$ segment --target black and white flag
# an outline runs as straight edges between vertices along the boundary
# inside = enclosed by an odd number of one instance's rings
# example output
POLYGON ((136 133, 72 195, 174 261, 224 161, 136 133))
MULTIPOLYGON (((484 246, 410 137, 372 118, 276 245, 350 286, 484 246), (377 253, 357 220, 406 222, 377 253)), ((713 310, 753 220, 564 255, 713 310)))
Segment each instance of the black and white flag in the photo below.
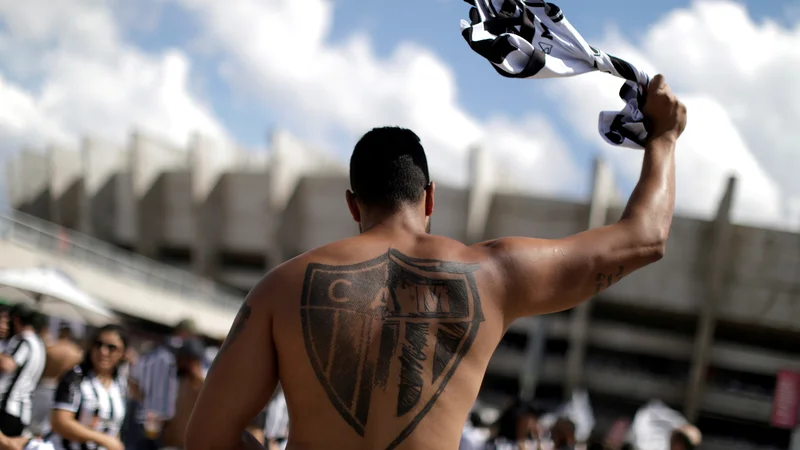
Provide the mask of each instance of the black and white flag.
POLYGON ((559 7, 552 3, 517 0, 464 0, 473 6, 470 10, 470 22, 461 20, 462 35, 473 50, 488 60, 498 73, 506 77, 532 79, 570 77, 596 71, 604 72, 626 80, 619 95, 627 103, 620 112, 604 111, 600 113, 598 125, 601 136, 612 145, 638 149, 643 148, 647 133, 641 110, 650 80, 649 76, 629 63, 590 46, 568 21, 559 7))

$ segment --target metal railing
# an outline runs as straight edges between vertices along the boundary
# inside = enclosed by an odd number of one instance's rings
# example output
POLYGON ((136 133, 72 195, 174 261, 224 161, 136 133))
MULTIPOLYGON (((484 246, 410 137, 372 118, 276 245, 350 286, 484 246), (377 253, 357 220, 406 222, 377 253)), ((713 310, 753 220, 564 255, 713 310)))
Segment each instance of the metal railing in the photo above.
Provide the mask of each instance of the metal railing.
POLYGON ((98 271, 135 280, 155 289, 161 289, 178 295, 189 301, 198 301, 224 307, 238 307, 242 301, 242 296, 210 280, 180 269, 152 260, 141 255, 121 249, 113 245, 16 210, 0 210, 0 239, 7 240, 47 252, 58 257, 65 257, 77 263, 88 266, 98 271))

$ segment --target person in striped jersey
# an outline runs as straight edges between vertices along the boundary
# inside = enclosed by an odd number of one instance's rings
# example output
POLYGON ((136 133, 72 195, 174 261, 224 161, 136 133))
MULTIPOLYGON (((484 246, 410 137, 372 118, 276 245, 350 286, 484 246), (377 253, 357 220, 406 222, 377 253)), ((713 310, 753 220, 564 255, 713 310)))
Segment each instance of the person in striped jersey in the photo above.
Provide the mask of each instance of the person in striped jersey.
POLYGON ((16 334, 9 340, 6 350, 0 357, 0 370, 3 374, 0 380, 0 430, 5 435, 11 437, 21 436, 25 428, 31 423, 32 409, 31 394, 40 380, 45 364, 45 346, 34 328, 39 313, 24 304, 17 304, 11 311, 12 323, 16 334))
POLYGON ((177 365, 176 356, 177 352, 187 340, 195 338, 197 334, 196 324, 189 318, 178 323, 173 332, 165 341, 140 358, 136 365, 132 367, 128 379, 132 394, 138 401, 134 414, 136 423, 126 435, 126 448, 134 450, 154 450, 161 447, 161 436, 164 424, 174 416, 178 389, 177 365))
POLYGON ((128 337, 124 330, 116 325, 106 325, 98 330, 91 341, 91 347, 83 362, 62 377, 56 390, 51 418, 52 432, 47 438, 57 450, 123 450, 124 446, 119 438, 119 434, 125 415, 125 402, 126 394, 124 386, 118 379, 118 371, 128 344, 128 337))

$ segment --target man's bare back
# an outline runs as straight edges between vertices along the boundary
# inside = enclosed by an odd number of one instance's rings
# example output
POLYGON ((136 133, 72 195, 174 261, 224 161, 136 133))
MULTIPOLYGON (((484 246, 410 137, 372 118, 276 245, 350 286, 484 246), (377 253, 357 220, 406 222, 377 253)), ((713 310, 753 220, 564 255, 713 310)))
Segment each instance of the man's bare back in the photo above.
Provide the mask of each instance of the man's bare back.
POLYGON ((646 149, 642 176, 619 223, 560 239, 503 238, 470 246, 429 233, 434 203, 434 184, 429 182, 424 154, 408 130, 376 129, 364 136, 353 153, 347 204, 362 234, 306 252, 271 271, 248 295, 210 372, 194 410, 187 435, 187 449, 261 448, 241 433, 249 421, 268 401, 280 379, 291 416, 288 449, 415 449, 457 449, 466 417, 476 398, 490 358, 509 324, 519 317, 550 313, 572 308, 636 270, 662 258, 674 205, 674 146, 686 123, 686 112, 659 75, 652 82, 645 114, 651 121, 651 139, 646 149))
POLYGON ((275 306, 273 323, 278 366, 292 420, 288 448, 317 448, 324 441, 334 448, 426 448, 449 448, 458 443, 469 410, 477 394, 487 363, 505 329, 502 313, 497 306, 497 271, 487 252, 444 238, 425 234, 404 239, 369 233, 318 249, 285 266, 286 276, 299 282, 289 290, 302 293, 275 306), (341 426, 322 427, 318 424, 337 424, 341 426), (320 407, 322 400, 334 407, 320 407))
POLYGON ((83 355, 82 349, 73 341, 69 339, 59 339, 48 346, 46 350, 46 363, 41 380, 57 380, 65 373, 81 362, 83 355))

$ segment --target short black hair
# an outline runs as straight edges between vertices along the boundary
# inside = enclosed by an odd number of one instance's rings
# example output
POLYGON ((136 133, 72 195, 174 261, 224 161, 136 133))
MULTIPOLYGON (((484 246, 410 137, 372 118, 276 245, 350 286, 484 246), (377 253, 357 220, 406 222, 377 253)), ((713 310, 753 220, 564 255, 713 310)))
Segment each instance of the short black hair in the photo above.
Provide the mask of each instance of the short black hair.
POLYGON ((689 437, 689 436, 679 429, 675 429, 672 434, 671 439, 677 441, 684 449, 689 450, 693 450, 697 447, 692 442, 689 437))
POLYGON ((36 324, 39 316, 38 312, 34 309, 26 304, 22 303, 18 303, 13 306, 10 311, 10 316, 18 318, 23 326, 30 326, 36 324))
POLYGON ((41 313, 35 312, 31 324, 34 328, 37 333, 40 333, 48 328, 49 324, 49 317, 41 313))
POLYGON ((361 138, 354 148, 350 161, 350 182, 352 191, 363 205, 379 208, 393 212, 405 204, 413 204, 420 201, 424 191, 430 183, 430 179, 426 154, 418 136, 410 130, 398 127, 383 127, 372 129, 361 138))
POLYGON ((179 349, 176 355, 180 358, 184 358, 191 361, 203 361, 205 358, 205 347, 199 339, 187 339, 179 349))

